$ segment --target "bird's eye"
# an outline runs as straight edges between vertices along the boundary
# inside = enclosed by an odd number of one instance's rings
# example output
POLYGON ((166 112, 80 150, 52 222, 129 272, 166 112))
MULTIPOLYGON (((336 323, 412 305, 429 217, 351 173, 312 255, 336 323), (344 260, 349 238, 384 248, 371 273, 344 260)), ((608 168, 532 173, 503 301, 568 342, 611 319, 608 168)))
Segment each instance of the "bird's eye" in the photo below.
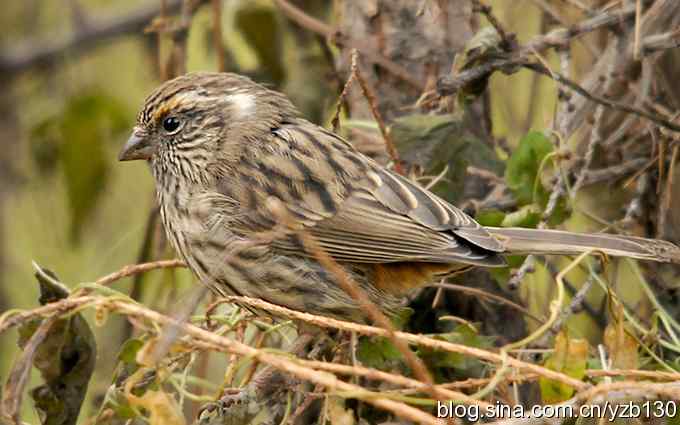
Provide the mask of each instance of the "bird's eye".
POLYGON ((168 117, 163 120, 162 125, 165 131, 172 134, 173 133, 177 132, 181 125, 181 121, 177 118, 172 116, 168 117))

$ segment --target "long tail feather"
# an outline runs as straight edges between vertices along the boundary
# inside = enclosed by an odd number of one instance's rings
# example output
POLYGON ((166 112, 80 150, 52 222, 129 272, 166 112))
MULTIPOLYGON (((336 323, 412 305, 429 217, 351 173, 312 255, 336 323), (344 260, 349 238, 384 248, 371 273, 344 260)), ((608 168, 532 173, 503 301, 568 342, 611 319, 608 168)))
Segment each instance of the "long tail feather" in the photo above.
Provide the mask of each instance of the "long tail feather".
POLYGON ((486 229, 503 243, 508 253, 519 254, 578 254, 592 250, 599 251, 612 256, 620 256, 653 261, 680 263, 680 248, 672 243, 661 240, 629 236, 606 234, 583 234, 558 230, 544 230, 520 228, 503 228, 487 227, 486 229))

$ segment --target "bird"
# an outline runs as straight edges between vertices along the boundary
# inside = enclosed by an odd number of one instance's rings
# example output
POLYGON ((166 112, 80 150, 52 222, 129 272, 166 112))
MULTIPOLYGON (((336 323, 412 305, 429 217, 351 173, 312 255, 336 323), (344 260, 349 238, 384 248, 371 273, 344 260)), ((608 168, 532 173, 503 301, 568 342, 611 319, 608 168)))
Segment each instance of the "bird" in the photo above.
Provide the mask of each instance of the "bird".
POLYGON ((466 213, 416 183, 363 155, 346 139, 305 119, 285 95, 235 73, 193 72, 164 82, 147 97, 130 136, 119 154, 119 161, 147 160, 154 178, 161 219, 170 243, 199 280, 221 296, 234 295, 252 297, 295 310, 358 322, 369 320, 359 304, 338 283, 338 277, 328 270, 315 252, 304 241, 307 234, 367 295, 386 315, 398 314, 410 292, 441 278, 475 267, 505 267, 505 255, 528 254, 553 254, 572 255, 594 251, 608 255, 663 262, 680 263, 680 249, 671 242, 624 235, 579 233, 549 229, 483 227, 466 213))

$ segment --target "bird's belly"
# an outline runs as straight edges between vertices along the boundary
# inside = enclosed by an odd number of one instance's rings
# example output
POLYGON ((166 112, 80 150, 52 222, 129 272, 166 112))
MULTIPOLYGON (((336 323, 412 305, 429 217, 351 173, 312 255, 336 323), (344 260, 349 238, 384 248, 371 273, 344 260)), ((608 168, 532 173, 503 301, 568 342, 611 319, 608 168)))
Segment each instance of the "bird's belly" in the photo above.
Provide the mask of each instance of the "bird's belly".
MULTIPOLYGON (((207 226, 190 214, 178 214, 162 207, 162 218, 170 242, 200 281, 222 296, 231 295, 246 296, 259 299, 298 311, 356 321, 364 321, 365 317, 357 302, 348 295, 337 283, 338 277, 327 272, 315 259, 273 252, 268 243, 256 243, 234 234, 227 225, 207 226)), ((392 264, 372 265, 368 271, 364 265, 341 264, 354 282, 362 288, 372 302, 389 314, 397 313, 404 297, 411 288, 428 283, 434 274, 452 268, 448 265, 420 263, 396 263, 392 264)))

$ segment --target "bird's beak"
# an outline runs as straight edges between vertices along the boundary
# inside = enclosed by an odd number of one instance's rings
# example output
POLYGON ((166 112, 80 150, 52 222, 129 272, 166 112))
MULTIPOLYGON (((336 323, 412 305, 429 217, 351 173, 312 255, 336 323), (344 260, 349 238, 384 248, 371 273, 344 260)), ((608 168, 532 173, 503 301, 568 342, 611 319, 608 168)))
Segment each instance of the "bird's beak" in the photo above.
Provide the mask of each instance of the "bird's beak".
POLYGON ((153 152, 153 148, 149 143, 146 137, 136 129, 135 129, 123 147, 118 156, 119 161, 123 161, 138 160, 142 159, 146 160, 150 159, 153 152))

